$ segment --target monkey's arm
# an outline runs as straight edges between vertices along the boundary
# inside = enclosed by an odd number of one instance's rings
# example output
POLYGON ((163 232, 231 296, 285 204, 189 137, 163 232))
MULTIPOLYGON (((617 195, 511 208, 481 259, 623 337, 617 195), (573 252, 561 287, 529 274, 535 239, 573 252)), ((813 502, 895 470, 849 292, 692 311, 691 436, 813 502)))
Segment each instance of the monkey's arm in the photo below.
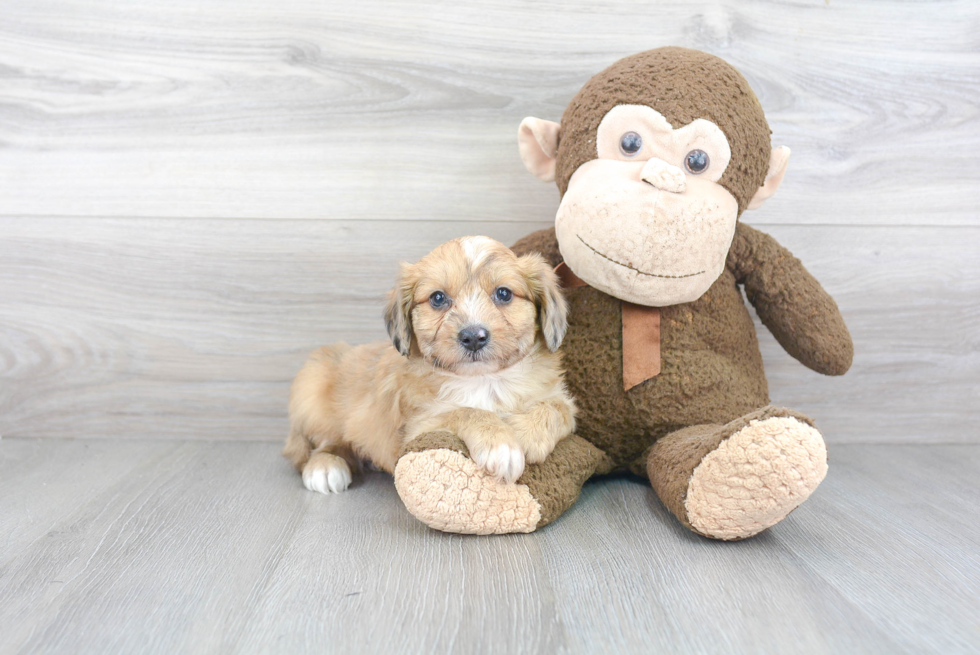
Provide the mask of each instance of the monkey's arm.
POLYGON ((835 302, 816 280, 791 253, 770 236, 738 222, 727 264, 738 282, 744 285, 747 297, 757 311, 760 318, 787 352, 809 368, 826 375, 842 375, 850 368, 853 356, 853 344, 847 328, 835 302))
POLYGON ((534 252, 540 253, 554 267, 563 261, 558 245, 554 227, 534 232, 518 240, 511 248, 514 253, 519 256, 534 252))

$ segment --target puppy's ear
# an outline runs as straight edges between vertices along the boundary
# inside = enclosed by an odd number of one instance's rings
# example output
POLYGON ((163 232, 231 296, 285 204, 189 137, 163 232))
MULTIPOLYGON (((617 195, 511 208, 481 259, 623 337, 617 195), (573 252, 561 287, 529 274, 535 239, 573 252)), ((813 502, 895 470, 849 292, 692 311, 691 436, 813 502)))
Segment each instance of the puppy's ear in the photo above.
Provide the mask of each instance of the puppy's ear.
POLYGON ((387 331, 395 348, 404 356, 408 356, 411 351, 412 340, 413 336, 411 321, 411 313, 415 284, 415 276, 411 265, 403 263, 395 286, 389 294, 387 306, 384 313, 387 331))
POLYGON ((538 310, 539 323, 547 346, 553 352, 559 348, 566 333, 568 306, 561 292, 558 278, 552 268, 542 256, 537 253, 531 253, 518 258, 538 310))

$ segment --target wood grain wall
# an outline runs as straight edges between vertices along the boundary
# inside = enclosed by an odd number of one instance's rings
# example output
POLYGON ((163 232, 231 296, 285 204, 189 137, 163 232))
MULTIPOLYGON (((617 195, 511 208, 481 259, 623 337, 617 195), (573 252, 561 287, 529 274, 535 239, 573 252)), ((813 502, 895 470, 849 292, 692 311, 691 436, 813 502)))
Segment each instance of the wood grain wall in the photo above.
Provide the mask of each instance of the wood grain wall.
POLYGON ((980 442, 980 5, 971 1, 578 2, 396 2, 336 0, 138 1, 1 0, 0 5, 0 434, 6 437, 175 437, 279 440, 284 434, 287 385, 309 348, 328 341, 384 338, 379 307, 399 260, 415 259, 445 239, 480 232, 508 242, 551 223, 558 201, 557 191, 526 174, 516 152, 516 126, 526 114, 555 120, 586 78, 624 55, 668 43, 698 48, 726 57, 747 76, 767 111, 775 142, 794 149, 787 181, 767 206, 744 217, 792 249, 837 298, 857 344, 854 369, 842 379, 823 378, 796 364, 759 325, 774 400, 814 414, 830 442, 980 442))

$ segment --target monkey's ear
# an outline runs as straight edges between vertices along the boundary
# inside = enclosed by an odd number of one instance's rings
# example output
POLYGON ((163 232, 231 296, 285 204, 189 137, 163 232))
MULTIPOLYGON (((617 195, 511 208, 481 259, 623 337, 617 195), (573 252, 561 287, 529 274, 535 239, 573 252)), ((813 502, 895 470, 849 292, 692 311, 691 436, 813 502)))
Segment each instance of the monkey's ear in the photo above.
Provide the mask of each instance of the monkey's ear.
POLYGON ((775 193, 783 180, 790 155, 790 149, 784 145, 773 149, 771 153, 768 171, 763 184, 757 191, 751 200, 747 208, 750 209, 755 209, 759 207, 770 197, 775 193))
POLYGON ((539 253, 530 253, 519 258, 519 263, 523 269, 530 290, 538 310, 539 324, 547 346, 553 352, 559 348, 567 331, 568 304, 561 292, 558 277, 546 260, 539 253))
POLYGON ((527 117, 521 122, 518 132, 518 139, 520 155, 528 171, 543 181, 552 183, 555 179, 556 161, 559 139, 560 124, 555 122, 539 119, 532 117, 527 117))
POLYGON ((406 356, 410 355, 413 335, 411 321, 411 308, 414 297, 414 278, 412 266, 403 263, 396 285, 389 294, 387 306, 384 313, 387 331, 394 346, 402 355, 406 356))

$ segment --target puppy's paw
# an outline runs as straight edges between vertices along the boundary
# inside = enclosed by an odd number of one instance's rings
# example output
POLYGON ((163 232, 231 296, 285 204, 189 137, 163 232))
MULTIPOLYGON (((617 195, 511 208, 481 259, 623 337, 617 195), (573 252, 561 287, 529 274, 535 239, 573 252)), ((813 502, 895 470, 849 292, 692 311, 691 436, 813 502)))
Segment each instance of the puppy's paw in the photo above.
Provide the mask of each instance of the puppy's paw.
POLYGON ((537 464, 543 462, 551 453, 554 449, 555 443, 551 438, 534 439, 522 440, 525 449, 527 464, 537 464))
POLYGON ((544 461, 552 452, 559 440, 570 435, 574 427, 574 406, 569 403, 556 401, 540 403, 530 408, 527 412, 510 415, 504 420, 514 431, 516 439, 523 450, 528 464, 538 464, 544 461))
POLYGON ((309 490, 325 494, 342 492, 346 490, 352 481, 352 473, 348 464, 344 459, 336 455, 325 453, 317 453, 308 461, 303 470, 302 475, 304 486, 309 490))
POLYGON ((525 455, 520 446, 515 443, 495 443, 470 449, 472 460, 499 479, 508 483, 516 482, 523 473, 525 466, 525 455))
POLYGON ((550 455, 559 439, 555 438, 553 433, 532 422, 525 420, 518 420, 522 417, 511 417, 511 424, 515 429, 515 435, 518 443, 525 454, 526 462, 530 464, 538 464, 542 462, 550 455))

